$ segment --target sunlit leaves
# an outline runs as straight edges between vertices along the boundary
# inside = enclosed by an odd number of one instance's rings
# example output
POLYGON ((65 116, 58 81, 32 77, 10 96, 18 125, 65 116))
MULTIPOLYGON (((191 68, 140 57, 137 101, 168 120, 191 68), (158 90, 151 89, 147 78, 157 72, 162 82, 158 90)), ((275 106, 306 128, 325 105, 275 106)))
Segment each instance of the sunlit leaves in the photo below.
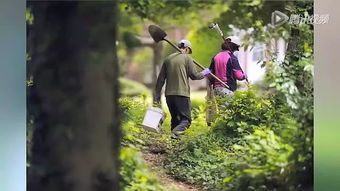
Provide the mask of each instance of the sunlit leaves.
POLYGON ((32 13, 30 9, 28 8, 26 8, 26 12, 25 16, 27 25, 32 25, 34 20, 34 18, 32 13))

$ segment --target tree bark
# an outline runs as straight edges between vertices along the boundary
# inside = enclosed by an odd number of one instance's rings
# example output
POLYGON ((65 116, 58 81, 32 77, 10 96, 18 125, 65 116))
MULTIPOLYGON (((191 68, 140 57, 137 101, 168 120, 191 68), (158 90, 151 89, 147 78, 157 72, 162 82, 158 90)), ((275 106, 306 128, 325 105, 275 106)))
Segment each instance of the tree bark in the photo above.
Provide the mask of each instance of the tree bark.
POLYGON ((32 10, 34 22, 29 35, 33 35, 29 47, 32 54, 32 70, 34 81, 28 100, 29 111, 33 114, 36 126, 33 137, 32 158, 31 165, 28 170, 28 191, 98 191, 119 190, 119 172, 118 163, 120 138, 118 102, 118 65, 116 51, 117 17, 118 10, 116 1, 87 2, 83 1, 65 1, 43 2, 31 1, 27 3, 32 10))
POLYGON ((152 88, 153 99, 155 98, 155 94, 156 94, 155 90, 157 78, 159 71, 160 65, 161 67, 162 57, 162 52, 163 48, 162 43, 154 43, 153 47, 152 45, 153 53, 153 71, 152 84, 153 90, 152 88))

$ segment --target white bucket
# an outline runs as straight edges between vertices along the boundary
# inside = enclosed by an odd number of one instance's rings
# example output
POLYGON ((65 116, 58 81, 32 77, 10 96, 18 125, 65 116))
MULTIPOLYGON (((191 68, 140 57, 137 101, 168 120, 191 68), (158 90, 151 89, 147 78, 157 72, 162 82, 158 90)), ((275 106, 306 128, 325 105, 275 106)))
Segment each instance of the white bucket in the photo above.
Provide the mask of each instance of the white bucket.
POLYGON ((165 114, 163 110, 161 108, 155 107, 149 107, 146 112, 142 125, 143 125, 144 129, 155 132, 160 132, 161 130, 161 126, 165 118, 165 114))

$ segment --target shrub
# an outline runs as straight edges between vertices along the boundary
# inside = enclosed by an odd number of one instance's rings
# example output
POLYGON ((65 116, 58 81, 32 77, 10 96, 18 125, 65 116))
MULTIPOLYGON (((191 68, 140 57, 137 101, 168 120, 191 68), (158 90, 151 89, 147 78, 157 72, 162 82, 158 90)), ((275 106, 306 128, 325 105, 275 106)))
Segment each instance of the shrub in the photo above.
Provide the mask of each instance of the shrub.
MULTIPOLYGON (((145 114, 146 113, 147 105, 145 97, 139 98, 126 97, 122 97, 120 100, 121 109, 123 114, 123 121, 122 125, 123 135, 123 139, 122 144, 125 145, 131 144, 138 147, 143 148, 151 145, 158 148, 163 150, 171 148, 170 137, 166 134, 169 133, 165 128, 163 128, 163 133, 155 133, 144 130, 141 125, 145 114)), ((171 118, 167 117, 163 124, 163 127, 168 127, 170 126, 170 119, 171 118)), ((169 114, 166 115, 169 116, 169 114)))
MULTIPOLYGON (((180 180, 192 183, 200 187, 204 190, 214 191, 229 190, 299 190, 299 185, 295 168, 299 164, 294 154, 299 146, 296 141, 299 134, 297 122, 292 118, 292 114, 285 101, 276 96, 258 97, 252 89, 245 92, 236 92, 232 99, 222 98, 218 100, 219 106, 219 112, 212 127, 207 126, 205 120, 205 107, 196 103, 194 119, 191 126, 179 140, 170 140, 168 133, 156 134, 145 131, 138 125, 142 120, 146 108, 145 99, 122 98, 121 103, 126 117, 123 124, 124 134, 124 142, 145 148, 160 147, 166 152, 165 167, 170 175, 180 180)), ((165 126, 169 126, 169 117, 165 122, 165 126)), ((306 156, 299 156, 300 161, 306 156)))
POLYGON ((241 138, 246 135, 252 134, 256 129, 260 129, 263 127, 269 127, 276 133, 290 139, 296 131, 296 123, 291 114, 287 106, 281 100, 271 96, 267 97, 257 97, 253 89, 244 92, 236 91, 233 98, 220 98, 218 101, 220 107, 215 125, 215 130, 229 137, 236 138, 241 138))
POLYGON ((245 136, 244 138, 246 142, 242 145, 235 144, 233 147, 238 153, 239 159, 234 165, 235 170, 228 177, 224 178, 224 182, 225 186, 223 190, 291 190, 296 188, 290 188, 290 173, 292 166, 292 162, 290 158, 294 150, 292 146, 283 142, 279 136, 275 135, 273 131, 267 128, 257 129, 250 135, 245 136))
POLYGON ((199 185, 204 189, 211 190, 215 190, 217 185, 222 183, 223 177, 223 172, 225 168, 225 163, 224 165, 225 158, 229 158, 228 154, 224 148, 220 146, 220 138, 210 131, 210 127, 207 126, 205 120, 205 113, 203 107, 199 107, 197 116, 190 128, 186 130, 186 134, 182 136, 178 142, 173 142, 173 146, 172 150, 168 152, 165 163, 165 166, 169 174, 178 179, 199 185))
POLYGON ((291 180, 288 175, 293 163, 290 158, 294 150, 291 144, 294 138, 296 131, 296 123, 291 116, 290 112, 286 105, 273 97, 257 97, 253 90, 243 92, 236 92, 232 99, 222 98, 218 100, 219 106, 219 110, 216 122, 211 129, 205 125, 203 109, 201 109, 191 127, 168 155, 166 162, 166 167, 171 175, 179 179, 200 185, 203 190, 259 190, 267 188, 276 188, 291 180))
POLYGON ((166 170, 167 168, 169 174, 180 180, 190 182, 202 187, 202 189, 209 190, 219 190, 220 185, 224 177, 224 172, 226 168, 225 160, 231 158, 226 151, 216 142, 218 141, 214 135, 210 133, 208 134, 204 134, 198 135, 193 138, 187 140, 183 140, 178 143, 176 147, 172 151, 168 153, 165 164, 166 170))
POLYGON ((121 150, 120 155, 121 165, 120 174, 122 178, 120 184, 124 191, 164 191, 168 190, 165 187, 161 186, 159 181, 156 176, 149 171, 142 157, 142 154, 133 148, 129 148, 123 147, 121 150))
POLYGON ((121 186, 124 191, 162 191, 169 190, 164 187, 160 185, 158 178, 150 172, 144 160, 140 151, 142 149, 146 146, 156 142, 165 143, 166 141, 163 136, 157 136, 160 134, 156 134, 145 131, 141 126, 142 121, 146 111, 147 105, 145 101, 145 97, 141 99, 139 98, 125 97, 120 98, 120 104, 121 110, 123 114, 122 126, 123 134, 123 138, 122 143, 123 147, 120 154, 121 166, 120 173, 122 178, 121 181, 121 186))
POLYGON ((142 95, 140 98, 136 97, 135 98, 131 97, 123 96, 125 97, 121 97, 119 101, 121 110, 122 112, 122 122, 124 123, 128 121, 132 121, 138 124, 141 124, 143 120, 143 118, 147 108, 147 104, 144 97, 142 95))

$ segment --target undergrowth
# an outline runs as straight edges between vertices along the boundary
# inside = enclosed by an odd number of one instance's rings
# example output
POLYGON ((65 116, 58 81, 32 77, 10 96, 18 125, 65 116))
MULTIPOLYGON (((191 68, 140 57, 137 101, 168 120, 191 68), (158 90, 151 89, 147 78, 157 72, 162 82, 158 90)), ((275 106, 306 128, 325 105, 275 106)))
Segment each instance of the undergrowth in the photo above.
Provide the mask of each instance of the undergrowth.
MULTIPOLYGON (((179 140, 170 140, 169 123, 170 118, 169 114, 163 125, 163 133, 158 134, 145 131, 140 125, 148 105, 143 99, 135 100, 131 98, 121 98, 121 104, 126 116, 123 121, 124 138, 123 143, 124 147, 134 147, 141 151, 145 149, 154 149, 164 151, 165 155, 165 168, 168 174, 179 180, 191 183, 199 187, 203 190, 215 191, 232 190, 301 190, 300 185, 297 181, 295 169, 299 164, 295 152, 300 149, 299 140, 295 137, 298 133, 298 125, 284 101, 273 96, 261 97, 257 96, 252 89, 244 92, 236 92, 232 99, 218 99, 218 111, 215 122, 210 127, 206 125, 204 100, 196 101, 193 108, 193 121, 191 126, 179 140)), ((134 169, 139 169, 138 164, 134 169)), ((124 172, 122 176, 128 176, 124 172)))
POLYGON ((144 130, 141 126, 142 121, 147 108, 147 103, 144 96, 136 98, 128 97, 124 97, 120 99, 120 106, 123 113, 122 126, 123 134, 122 147, 120 153, 121 168, 120 171, 121 179, 120 183, 123 190, 126 191, 167 191, 168 189, 162 186, 158 178, 155 174, 151 172, 149 168, 146 164, 143 158, 141 151, 151 144, 150 141, 151 141, 150 137, 155 136, 148 132, 144 130))
POLYGON ((289 178, 289 173, 294 164, 290 158, 294 150, 292 141, 296 132, 296 123, 285 105, 272 97, 265 98, 256 96, 254 92, 252 90, 244 92, 236 92, 232 99, 218 99, 218 105, 219 111, 217 115, 215 123, 210 127, 206 126, 203 110, 182 139, 176 148, 169 153, 166 162, 166 167, 171 175, 181 180, 200 185, 203 190, 283 190, 296 189, 287 186, 287 183, 291 183, 293 178, 289 178))

